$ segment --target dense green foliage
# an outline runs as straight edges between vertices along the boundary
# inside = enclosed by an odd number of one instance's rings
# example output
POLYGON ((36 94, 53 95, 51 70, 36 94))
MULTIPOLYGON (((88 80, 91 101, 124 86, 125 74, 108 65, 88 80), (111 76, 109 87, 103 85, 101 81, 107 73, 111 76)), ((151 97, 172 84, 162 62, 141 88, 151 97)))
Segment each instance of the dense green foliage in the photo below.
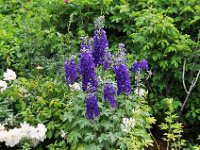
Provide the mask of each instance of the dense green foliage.
MULTIPOLYGON (((114 149, 119 148, 123 149, 132 148, 136 148, 140 149, 152 144, 151 128, 151 124, 156 122, 149 116, 145 116, 146 110, 156 116, 157 123, 152 130, 153 134, 161 123, 161 129, 174 128, 177 132, 170 131, 165 134, 167 136, 164 141, 170 142, 173 141, 172 147, 183 147, 186 145, 180 145, 180 136, 184 138, 190 147, 190 141, 197 144, 197 137, 200 133, 199 131, 200 111, 200 80, 198 80, 196 85, 191 94, 188 102, 180 118, 177 116, 181 106, 185 99, 186 93, 182 84, 183 59, 186 58, 186 70, 185 74, 186 86, 189 87, 198 72, 200 68, 200 0, 194 0, 95 0, 70 0, 67 4, 60 0, 0 0, 0 79, 3 79, 3 73, 8 68, 14 69, 20 78, 13 83, 9 83, 10 87, 4 93, 0 93, 0 121, 4 121, 12 127, 18 126, 20 122, 26 121, 34 125, 38 123, 44 123, 48 129, 47 135, 48 139, 42 144, 50 149, 89 149, 88 146, 92 149, 114 149), (148 79, 142 78, 145 86, 148 90, 148 95, 147 100, 133 95, 124 105, 123 101, 127 97, 119 96, 119 109, 114 111, 111 110, 108 105, 103 105, 103 99, 101 94, 98 95, 100 110, 105 110, 100 118, 96 118, 95 123, 88 121, 85 117, 85 93, 78 91, 72 91, 66 87, 64 79, 63 63, 66 58, 72 54, 78 57, 81 37, 87 35, 92 36, 94 29, 94 20, 101 15, 105 15, 105 29, 107 33, 109 41, 109 46, 112 52, 116 52, 118 43, 122 42, 126 44, 127 50, 128 65, 130 69, 134 61, 145 58, 148 62, 152 73, 148 79), (121 121, 123 117, 134 117, 138 123, 132 131, 128 134, 123 133, 120 128, 121 121), (67 133, 67 138, 61 138, 61 129, 67 133), (131 112, 133 108, 140 111, 140 116, 136 113, 131 112), (173 106, 168 104, 171 99, 164 98, 173 98, 173 106), (185 129, 187 134, 192 136, 183 137, 185 129), (43 69, 36 69, 40 65, 43 69), (146 138, 140 136, 146 134, 146 138), (176 121, 184 123, 181 125, 176 121), (170 138, 168 135, 174 135, 170 138), (125 106, 127 109, 123 111, 125 106)), ((111 78, 114 78, 114 74, 110 73, 111 78)), ((24 143, 24 149, 29 146, 24 143)), ((132 76, 132 83, 134 83, 134 76, 132 76)), ((98 73, 103 74, 99 69, 98 73)))

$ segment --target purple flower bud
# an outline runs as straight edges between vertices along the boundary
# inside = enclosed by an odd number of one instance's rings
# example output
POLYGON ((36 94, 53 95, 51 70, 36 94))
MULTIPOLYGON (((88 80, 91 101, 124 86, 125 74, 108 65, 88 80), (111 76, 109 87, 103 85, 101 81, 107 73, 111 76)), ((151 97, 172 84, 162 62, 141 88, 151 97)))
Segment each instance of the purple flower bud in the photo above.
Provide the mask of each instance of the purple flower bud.
POLYGON ((86 98, 86 115, 88 119, 92 119, 93 120, 94 119, 94 115, 97 116, 99 116, 100 112, 99 114, 98 105, 97 99, 94 93, 91 94, 88 94, 86 98))
POLYGON ((127 94, 131 94, 132 93, 132 89, 130 79, 129 71, 128 70, 128 66, 127 68, 126 64, 115 64, 113 68, 116 75, 116 77, 118 89, 117 93, 118 95, 123 92, 127 94))
POLYGON ((108 101, 110 103, 111 107, 115 109, 116 107, 117 109, 117 105, 118 105, 116 100, 114 96, 115 94, 116 96, 116 91, 114 86, 110 83, 106 83, 104 87, 104 97, 105 101, 108 101))
POLYGON ((80 62, 79 66, 79 70, 82 76, 82 87, 83 91, 90 90, 94 92, 94 90, 95 92, 98 86, 98 83, 95 70, 94 60, 92 56, 92 54, 91 47, 83 44, 81 46, 80 62))
POLYGON ((145 60, 142 60, 138 62, 137 61, 133 64, 132 68, 132 72, 135 72, 140 73, 144 67, 145 71, 146 70, 147 73, 149 69, 148 64, 149 63, 145 60))
POLYGON ((64 64, 65 73, 66 79, 66 83, 69 87, 69 84, 71 84, 77 80, 77 75, 76 64, 74 59, 69 59, 71 60, 66 60, 64 64))

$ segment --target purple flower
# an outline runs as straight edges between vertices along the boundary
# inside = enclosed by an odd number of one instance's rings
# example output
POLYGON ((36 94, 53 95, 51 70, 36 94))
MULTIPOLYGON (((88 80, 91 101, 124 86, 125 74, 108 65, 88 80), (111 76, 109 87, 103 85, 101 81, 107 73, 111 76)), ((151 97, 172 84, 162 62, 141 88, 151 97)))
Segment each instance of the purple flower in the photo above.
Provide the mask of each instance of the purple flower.
POLYGON ((87 95, 86 100, 86 115, 88 119, 92 119, 93 120, 94 119, 94 115, 97 116, 100 114, 98 108, 98 104, 97 99, 94 93, 91 93, 87 95))
POLYGON ((118 52, 115 57, 115 63, 118 64, 126 64, 127 61, 126 56, 126 49, 124 44, 123 43, 119 43, 118 48, 118 52))
POLYGON ((126 66, 127 65, 122 63, 120 64, 113 65, 115 66, 113 68, 116 75, 116 77, 118 89, 117 93, 118 95, 123 92, 127 94, 131 94, 132 93, 132 89, 130 79, 129 70, 128 72, 128 67, 126 66))
POLYGON ((104 97, 105 101, 108 101, 110 103, 111 107, 115 109, 116 107, 117 109, 117 105, 118 105, 116 100, 114 96, 115 94, 116 96, 116 91, 114 86, 110 83, 106 83, 104 87, 104 97))
POLYGON ((103 59, 103 63, 102 61, 104 69, 106 70, 111 66, 112 62, 112 57, 111 53, 108 48, 108 46, 105 50, 105 54, 103 59))
POLYGON ((137 61, 133 64, 132 68, 132 72, 135 72, 140 73, 144 67, 145 71, 146 70, 147 73, 149 69, 148 64, 149 63, 145 60, 142 60, 138 62, 137 61))
POLYGON ((92 54, 91 47, 87 45, 82 44, 81 47, 80 62, 79 66, 79 70, 82 76, 82 87, 83 91, 90 90, 94 92, 94 90, 95 92, 98 86, 98 83, 95 70, 94 60, 92 56, 92 54))
POLYGON ((103 59, 105 54, 105 50, 108 46, 108 42, 107 38, 106 31, 105 31, 102 29, 97 29, 96 31, 95 29, 93 40, 94 38, 94 50, 93 54, 94 60, 95 65, 99 65, 102 64, 103 59))
POLYGON ((69 59, 71 60, 66 60, 64 64, 65 73, 66 79, 66 83, 69 87, 69 84, 71 84, 77 80, 77 75, 76 64, 74 59, 69 59))
POLYGON ((70 1, 68 0, 64 0, 65 3, 68 3, 70 1))

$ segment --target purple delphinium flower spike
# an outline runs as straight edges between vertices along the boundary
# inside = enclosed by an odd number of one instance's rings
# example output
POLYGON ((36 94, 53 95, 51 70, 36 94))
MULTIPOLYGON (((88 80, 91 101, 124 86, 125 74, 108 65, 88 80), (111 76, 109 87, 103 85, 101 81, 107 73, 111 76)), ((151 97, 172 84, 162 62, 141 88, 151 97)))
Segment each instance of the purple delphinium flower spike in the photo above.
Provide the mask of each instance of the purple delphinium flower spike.
POLYGON ((105 54, 103 59, 103 63, 102 61, 104 69, 106 70, 111 66, 112 62, 112 57, 111 53, 108 48, 108 46, 105 50, 105 54))
POLYGON ((86 115, 88 119, 92 119, 93 120, 94 119, 94 115, 97 116, 99 116, 100 112, 99 114, 98 106, 98 102, 96 97, 94 93, 91 93, 87 95, 86 100, 86 115))
POLYGON ((120 45, 119 43, 119 50, 117 55, 116 56, 114 64, 113 69, 116 75, 117 85, 118 89, 117 93, 118 95, 123 92, 127 94, 131 94, 132 93, 132 89, 130 80, 130 76, 128 68, 126 64, 126 55, 125 51, 126 53, 125 45, 121 43, 120 45))
POLYGON ((70 60, 66 60, 64 64, 65 73, 66 79, 66 83, 69 87, 69 84, 71 84, 77 80, 77 75, 76 64, 74 59, 68 59, 70 60))
POLYGON ((115 109, 116 107, 117 109, 117 105, 118 105, 116 100, 114 96, 115 94, 116 96, 116 91, 114 86, 110 83, 106 83, 104 87, 104 97, 105 101, 108 101, 110 103, 111 107, 115 109))
POLYGON ((108 42, 107 38, 106 31, 102 29, 98 29, 94 31, 94 53, 93 53, 95 65, 99 65, 102 64, 103 59, 105 54, 105 50, 108 46, 108 42))
POLYGON ((132 72, 135 72, 140 73, 144 67, 145 71, 146 70, 147 73, 149 69, 148 64, 149 63, 145 60, 142 60, 138 62, 137 61, 133 64, 132 68, 132 72))
POLYGON ((116 75, 117 85, 118 89, 117 93, 118 95, 122 93, 123 92, 127 94, 131 94, 132 93, 132 89, 131 85, 130 76, 127 65, 125 64, 121 64, 123 63, 114 65, 114 67, 113 68, 116 75))
POLYGON ((147 73, 149 69, 148 64, 148 62, 144 59, 140 61, 140 63, 143 69, 144 68, 146 71, 147 73))
POLYGON ((98 86, 98 83, 96 74, 95 69, 94 60, 92 56, 92 51, 90 46, 83 44, 81 46, 80 62, 79 66, 79 70, 82 76, 82 87, 83 91, 89 90, 89 85, 91 89, 90 90, 94 92, 94 90, 95 92, 98 86))
POLYGON ((98 65, 102 64, 103 59, 105 54, 105 50, 108 46, 108 42, 106 32, 103 28, 104 28, 104 18, 105 17, 101 16, 97 18, 95 22, 95 26, 96 30, 94 32, 93 43, 94 41, 94 50, 93 54, 94 60, 95 65, 98 65))

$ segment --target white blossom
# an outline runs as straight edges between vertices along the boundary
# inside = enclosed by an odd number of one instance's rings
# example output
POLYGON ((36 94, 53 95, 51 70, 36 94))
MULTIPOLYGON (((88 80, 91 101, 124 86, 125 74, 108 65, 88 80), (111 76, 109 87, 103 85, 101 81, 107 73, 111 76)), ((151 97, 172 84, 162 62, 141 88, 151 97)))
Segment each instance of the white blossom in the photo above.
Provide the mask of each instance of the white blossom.
POLYGON ((71 85, 70 83, 69 87, 70 87, 72 91, 77 91, 81 90, 81 87, 79 83, 75 82, 75 83, 71 85))
POLYGON ((20 124, 22 132, 21 134, 22 136, 20 137, 25 138, 29 138, 29 134, 31 127, 28 123, 25 122, 20 124))
POLYGON ((148 92, 143 88, 136 88, 134 91, 135 94, 141 97, 145 96, 148 92))
POLYGON ((122 121, 121 128, 123 132, 130 132, 131 129, 135 127, 135 119, 133 118, 123 118, 122 121))
POLYGON ((27 123, 25 122, 20 124, 21 127, 20 128, 16 128, 8 130, 8 132, 0 123, 0 142, 5 142, 5 145, 11 147, 13 147, 20 143, 21 140, 25 138, 31 141, 31 142, 35 147, 39 142, 43 142, 46 137, 46 133, 47 131, 46 127, 42 124, 38 124, 38 126, 36 127, 31 126, 27 123))
POLYGON ((21 135, 20 137, 21 133, 21 130, 16 128, 9 130, 6 138, 4 139, 6 139, 5 142, 6 146, 13 147, 18 144, 19 144, 19 143, 21 139, 21 135))
POLYGON ((6 130, 5 129, 4 125, 0 124, 0 131, 6 130))
POLYGON ((2 93, 5 89, 6 91, 7 85, 8 84, 4 81, 0 80, 0 90, 2 93))
POLYGON ((64 138, 66 137, 66 132, 63 131, 65 130, 61 130, 61 137, 64 138))
POLYGON ((30 131, 30 136, 31 138, 36 140, 41 141, 43 142, 46 137, 46 135, 45 135, 47 130, 45 126, 42 124, 38 124, 37 128, 32 127, 30 131))
POLYGON ((44 68, 38 65, 36 68, 36 69, 41 70, 44 68))
POLYGON ((4 74, 4 80, 11 81, 11 80, 15 80, 17 78, 16 74, 13 70, 9 69, 7 69, 7 70, 4 74))

